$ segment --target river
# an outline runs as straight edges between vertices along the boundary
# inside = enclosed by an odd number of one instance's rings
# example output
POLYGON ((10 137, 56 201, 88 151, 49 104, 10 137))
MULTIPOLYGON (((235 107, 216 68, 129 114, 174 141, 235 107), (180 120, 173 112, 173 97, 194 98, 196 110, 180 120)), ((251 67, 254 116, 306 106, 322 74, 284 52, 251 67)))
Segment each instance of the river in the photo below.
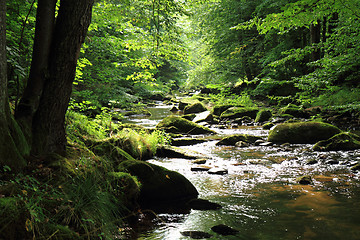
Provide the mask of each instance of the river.
MULTIPOLYGON (((228 175, 215 175, 204 172, 194 172, 190 170, 194 165, 191 161, 184 159, 155 158, 149 162, 180 172, 192 182, 199 192, 199 198, 206 199, 222 205, 222 209, 205 211, 193 210, 189 213, 173 213, 159 214, 147 228, 139 230, 135 235, 134 239, 191 239, 182 235, 181 232, 191 230, 203 231, 214 235, 211 239, 278 240, 282 239, 287 240, 302 239, 351 240, 360 239, 360 174, 349 171, 349 165, 353 164, 360 160, 360 151, 313 152, 310 145, 267 146, 269 147, 251 146, 243 148, 226 146, 216 146, 216 140, 184 147, 185 150, 197 152, 209 160, 205 164, 212 167, 228 169, 228 175), (213 232, 211 227, 219 224, 224 224, 238 230, 239 234, 228 236, 223 236, 213 232), (296 178, 304 175, 311 175, 313 183, 307 185, 298 184, 296 178), (309 164, 310 159, 317 161, 309 164)), ((170 114, 170 106, 161 106, 149 108, 153 115, 149 118, 129 119, 133 122, 149 127, 153 127, 164 117, 170 114)), ((220 135, 243 133, 266 137, 268 132, 259 127, 246 126, 234 129, 224 129, 212 128, 220 135)))

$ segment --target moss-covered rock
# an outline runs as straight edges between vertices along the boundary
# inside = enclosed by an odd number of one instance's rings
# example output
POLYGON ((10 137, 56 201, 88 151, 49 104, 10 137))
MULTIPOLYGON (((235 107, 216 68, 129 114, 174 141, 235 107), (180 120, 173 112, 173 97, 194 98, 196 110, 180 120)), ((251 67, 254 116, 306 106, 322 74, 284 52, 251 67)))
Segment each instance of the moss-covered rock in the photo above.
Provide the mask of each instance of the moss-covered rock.
POLYGON ((234 105, 224 104, 220 104, 222 105, 215 105, 212 110, 212 113, 217 116, 220 116, 223 112, 232 107, 234 107, 234 105))
POLYGON ((119 170, 130 173, 133 176, 137 177, 141 185, 139 199, 139 203, 143 205, 150 205, 173 202, 183 201, 187 201, 194 198, 197 198, 198 192, 191 182, 182 175, 178 173, 159 166, 141 161, 132 161, 130 160, 122 162, 119 166, 119 170))
POLYGON ((201 138, 178 138, 176 139, 172 139, 171 144, 173 146, 185 146, 192 145, 205 142, 208 140, 201 138))
POLYGON ((140 191, 140 187, 141 185, 136 177, 132 176, 128 173, 122 172, 112 172, 108 173, 108 178, 110 182, 112 189, 114 195, 123 203, 127 210, 135 210, 137 207, 137 203, 140 191))
POLYGON ((195 102, 197 103, 194 103, 185 107, 184 110, 184 114, 198 113, 203 112, 207 110, 205 106, 200 102, 195 102))
POLYGON ((277 125, 274 129, 269 132, 268 141, 276 143, 300 143, 304 144, 309 143, 315 143, 319 141, 327 139, 341 132, 340 129, 330 124, 319 122, 296 122, 294 123, 285 123, 277 125))
POLYGON ((272 116, 272 114, 270 110, 268 109, 260 109, 262 110, 258 111, 257 116, 256 114, 255 122, 264 122, 269 120, 272 116))
POLYGON ((218 145, 226 145, 235 146, 237 142, 241 141, 247 143, 254 143, 258 140, 262 138, 260 137, 244 134, 235 134, 237 135, 233 135, 225 137, 217 143, 215 144, 218 145))
POLYGON ((275 127, 275 124, 271 122, 269 122, 263 125, 263 129, 268 130, 272 128, 274 125, 275 127))
POLYGON ((258 111, 258 108, 250 107, 231 107, 223 112, 220 116, 221 119, 227 118, 232 119, 240 118, 246 116, 248 116, 252 118, 253 119, 255 119, 258 111))
POLYGON ((309 116, 309 114, 301 107, 297 106, 293 104, 289 104, 285 107, 280 109, 279 112, 281 114, 288 114, 293 116, 297 118, 308 118, 309 116))
POLYGON ((195 134, 214 134, 215 132, 206 127, 200 125, 186 119, 176 116, 169 116, 165 118, 156 126, 156 128, 164 130, 166 132, 174 133, 195 134))
POLYGON ((318 151, 328 151, 347 150, 351 150, 360 149, 360 138, 358 135, 346 132, 342 132, 326 140, 323 140, 318 142, 313 146, 313 150, 318 151))
POLYGON ((192 98, 184 98, 180 100, 178 106, 178 107, 180 110, 184 110, 185 108, 186 107, 195 103, 199 102, 199 100, 192 98))

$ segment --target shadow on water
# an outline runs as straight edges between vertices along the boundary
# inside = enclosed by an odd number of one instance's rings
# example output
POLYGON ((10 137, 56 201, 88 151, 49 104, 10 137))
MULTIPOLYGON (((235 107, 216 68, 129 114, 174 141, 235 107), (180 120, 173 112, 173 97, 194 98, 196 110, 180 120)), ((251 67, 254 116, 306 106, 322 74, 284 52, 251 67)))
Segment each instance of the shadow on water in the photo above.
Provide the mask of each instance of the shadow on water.
MULTIPOLYGON (((203 172, 194 172, 190 170, 193 165, 190 160, 180 159, 152 159, 151 162, 179 172, 185 176, 193 183, 200 193, 199 197, 223 205, 222 209, 205 211, 193 210, 189 213, 179 214, 160 214, 152 223, 152 227, 138 232, 136 239, 190 239, 182 235, 181 231, 194 230, 204 231, 213 235, 212 239, 252 239, 256 240, 301 239, 324 239, 328 240, 349 239, 360 239, 360 175, 349 171, 349 164, 360 159, 360 151, 319 153, 311 151, 311 145, 300 145, 261 147, 254 146, 243 148, 223 146, 216 146, 216 140, 191 146, 183 147, 185 150, 201 152, 208 159, 206 165, 212 167, 225 168, 229 171, 227 175, 214 175, 203 172), (220 224, 224 224, 240 231, 235 236, 222 236, 212 231, 211 227, 220 224), (304 175, 310 175, 313 182, 309 185, 298 185, 296 178, 304 175), (316 160, 315 164, 308 164, 309 160, 316 160)), ((241 129, 217 131, 222 135, 238 132, 256 135, 266 136, 267 132, 255 127, 242 127, 241 129)))

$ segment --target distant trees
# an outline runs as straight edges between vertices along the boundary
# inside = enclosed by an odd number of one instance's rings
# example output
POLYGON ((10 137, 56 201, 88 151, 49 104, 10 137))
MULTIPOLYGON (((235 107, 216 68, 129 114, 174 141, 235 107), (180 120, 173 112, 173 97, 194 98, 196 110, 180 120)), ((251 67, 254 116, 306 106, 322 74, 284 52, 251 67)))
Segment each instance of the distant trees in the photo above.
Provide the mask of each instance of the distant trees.
POLYGON ((359 60, 360 22, 359 1, 353 0, 315 0, 282 1, 266 0, 247 1, 239 0, 222 0, 218 1, 211 1, 194 11, 194 20, 198 22, 195 28, 199 33, 199 41, 207 47, 200 59, 211 59, 195 68, 190 76, 192 81, 215 82, 229 82, 241 79, 251 81, 255 76, 259 79, 270 78, 274 81, 279 80, 294 81, 296 85, 308 93, 317 93, 334 85, 343 84, 357 86, 360 74, 359 69, 359 60), (208 76, 207 71, 212 71, 212 79, 202 79, 201 76, 208 76), (211 68, 204 66, 204 64, 211 64, 211 68))

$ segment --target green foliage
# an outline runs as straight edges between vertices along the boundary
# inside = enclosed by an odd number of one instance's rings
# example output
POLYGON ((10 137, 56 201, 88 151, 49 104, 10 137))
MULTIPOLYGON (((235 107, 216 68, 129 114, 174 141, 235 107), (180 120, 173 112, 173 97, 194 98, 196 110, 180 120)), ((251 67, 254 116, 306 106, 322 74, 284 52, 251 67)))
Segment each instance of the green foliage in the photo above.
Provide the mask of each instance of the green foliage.
POLYGON ((218 94, 210 94, 211 100, 211 101, 215 103, 215 105, 226 105, 240 106, 252 107, 257 105, 252 101, 250 97, 247 93, 242 93, 241 95, 235 94, 231 94, 222 93, 218 94))

